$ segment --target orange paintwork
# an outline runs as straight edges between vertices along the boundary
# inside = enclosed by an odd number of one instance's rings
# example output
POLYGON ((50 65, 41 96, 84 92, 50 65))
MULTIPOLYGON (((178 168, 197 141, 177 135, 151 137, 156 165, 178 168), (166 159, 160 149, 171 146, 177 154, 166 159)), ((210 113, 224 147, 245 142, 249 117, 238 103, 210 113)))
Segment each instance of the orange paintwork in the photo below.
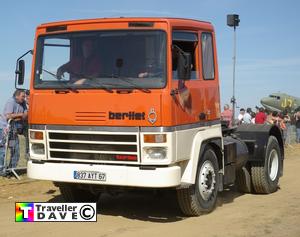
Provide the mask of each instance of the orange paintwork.
MULTIPOLYGON (((50 34, 64 32, 97 30, 110 29, 134 29, 134 27, 128 27, 128 22, 154 22, 154 26, 150 29, 160 29, 167 32, 167 43, 168 47, 167 56, 167 84, 165 88, 161 89, 151 89, 151 93, 146 93, 139 90, 134 90, 133 93, 126 94, 109 93, 103 90, 82 90, 78 93, 56 94, 53 89, 48 90, 39 90, 33 88, 34 73, 34 62, 32 69, 29 123, 34 124, 86 125, 111 126, 171 126, 199 122, 199 114, 204 112, 207 116, 205 120, 214 120, 220 118, 220 108, 219 85, 217 61, 215 39, 213 26, 210 23, 193 20, 172 18, 115 18, 109 19, 104 18, 99 19, 68 21, 43 24, 37 27, 35 42, 40 35, 50 34), (200 71, 200 76, 198 80, 190 80, 185 82, 186 91, 174 97, 170 95, 172 89, 177 89, 178 80, 172 80, 172 59, 171 55, 172 33, 174 29, 186 30, 195 32, 199 34, 203 31, 213 33, 215 69, 215 80, 203 80, 201 70, 201 48, 198 43, 198 46, 196 59, 197 67, 200 71), (128 112, 133 111, 139 113, 145 113, 145 120, 108 120, 109 111, 116 112, 128 112), (52 26, 67 25, 67 31, 58 31, 47 33, 46 28, 52 26), (157 116, 155 124, 150 123, 148 119, 148 115, 151 109, 154 109, 157 116), (188 99, 188 103, 182 102, 184 99, 188 99)), ((149 27, 139 27, 136 29, 149 29, 149 27)), ((32 61, 35 62, 35 53, 32 61)))

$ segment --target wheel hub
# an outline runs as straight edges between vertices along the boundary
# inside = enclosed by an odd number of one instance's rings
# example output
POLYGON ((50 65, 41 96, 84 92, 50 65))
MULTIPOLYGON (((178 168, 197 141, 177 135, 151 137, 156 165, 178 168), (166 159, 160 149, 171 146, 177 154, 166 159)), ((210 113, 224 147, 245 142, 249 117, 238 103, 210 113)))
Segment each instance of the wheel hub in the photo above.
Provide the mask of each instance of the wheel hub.
POLYGON ((268 173, 271 180, 274 181, 276 178, 278 173, 279 161, 279 157, 277 152, 274 148, 270 153, 268 161, 268 173))
POLYGON ((199 183, 199 188, 200 194, 205 201, 209 200, 215 188, 216 179, 216 175, 212 164, 211 161, 207 160, 202 165, 200 170, 199 183))

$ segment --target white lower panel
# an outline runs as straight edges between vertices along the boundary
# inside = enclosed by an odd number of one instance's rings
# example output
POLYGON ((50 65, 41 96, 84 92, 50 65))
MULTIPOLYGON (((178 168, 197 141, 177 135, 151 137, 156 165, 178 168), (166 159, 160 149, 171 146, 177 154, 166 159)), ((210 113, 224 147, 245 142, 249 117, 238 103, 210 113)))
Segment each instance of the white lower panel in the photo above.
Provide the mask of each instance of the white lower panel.
POLYGON ((157 168, 153 170, 142 170, 138 167, 126 166, 109 165, 87 164, 61 163, 52 163, 46 162, 43 164, 34 163, 31 161, 28 162, 27 173, 29 178, 44 180, 58 181, 61 182, 81 183, 105 185, 131 186, 134 187, 172 187, 179 186, 181 181, 181 170, 179 166, 161 168, 157 168), (77 180, 73 178, 73 171, 98 171, 106 174, 106 181, 77 180))

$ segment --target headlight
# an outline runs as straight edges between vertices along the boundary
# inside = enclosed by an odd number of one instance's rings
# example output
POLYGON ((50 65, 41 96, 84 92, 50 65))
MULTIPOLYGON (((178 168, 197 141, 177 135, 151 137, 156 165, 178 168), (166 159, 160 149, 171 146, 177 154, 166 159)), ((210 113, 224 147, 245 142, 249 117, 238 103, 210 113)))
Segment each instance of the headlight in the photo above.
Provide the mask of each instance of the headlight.
POLYGON ((167 157, 167 148, 165 147, 143 147, 144 151, 145 159, 150 159, 157 160, 166 159, 167 157))
POLYGON ((45 149, 44 144, 38 143, 33 143, 31 147, 32 152, 37 155, 44 155, 45 153, 45 149))

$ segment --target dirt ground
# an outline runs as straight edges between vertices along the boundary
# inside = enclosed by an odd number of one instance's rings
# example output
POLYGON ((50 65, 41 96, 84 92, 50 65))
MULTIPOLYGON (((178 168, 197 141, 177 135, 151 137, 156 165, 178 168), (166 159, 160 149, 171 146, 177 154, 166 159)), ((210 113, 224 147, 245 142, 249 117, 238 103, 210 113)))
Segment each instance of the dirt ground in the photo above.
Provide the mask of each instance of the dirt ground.
POLYGON ((268 195, 241 194, 233 190, 224 191, 220 193, 217 208, 210 214, 199 217, 187 218, 182 215, 177 206, 176 200, 171 192, 161 195, 149 193, 136 194, 128 193, 112 197, 107 195, 100 198, 100 202, 97 223, 14 223, 15 202, 34 201, 38 202, 47 201, 62 201, 59 191, 51 182, 30 180, 22 175, 22 180, 18 181, 14 179, 0 178, 0 237, 13 236, 44 236, 88 236, 98 237, 121 236, 173 236, 208 236, 214 237, 221 236, 244 237, 261 236, 300 237, 300 145, 294 145, 286 150, 286 158, 284 166, 284 175, 280 180, 280 189, 275 193, 268 195))

